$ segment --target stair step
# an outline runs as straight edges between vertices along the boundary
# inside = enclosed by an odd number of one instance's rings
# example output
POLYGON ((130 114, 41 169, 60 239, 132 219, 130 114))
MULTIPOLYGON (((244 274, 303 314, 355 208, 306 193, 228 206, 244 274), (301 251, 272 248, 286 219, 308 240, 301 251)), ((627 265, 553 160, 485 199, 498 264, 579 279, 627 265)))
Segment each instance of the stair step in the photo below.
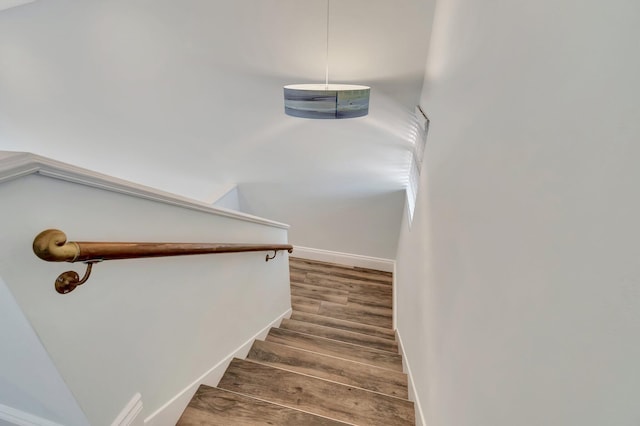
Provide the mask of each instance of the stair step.
POLYGON ((271 328, 265 340, 281 344, 341 358, 371 365, 396 371, 402 371, 402 359, 400 355, 348 343, 342 342, 289 330, 277 328, 271 328))
POLYGON ((248 354, 247 359, 300 373, 317 377, 401 398, 408 398, 407 378, 406 374, 352 361, 295 348, 267 341, 256 340, 248 354))
POLYGON ((311 272, 302 274, 295 270, 290 271, 290 276, 293 281, 317 285, 330 288, 349 290, 358 290, 362 292, 374 291, 386 294, 392 294, 392 285, 373 282, 357 279, 353 279, 341 277, 337 277, 330 275, 311 272))
POLYGON ((290 319, 312 323, 340 329, 369 335, 395 341, 395 332, 391 329, 378 327, 350 321, 337 319, 325 316, 304 312, 294 310, 291 315, 290 319))
POLYGON ((291 301, 293 309, 295 310, 337 318, 384 328, 392 328, 392 309, 388 308, 377 307, 354 303, 341 304, 330 302, 317 300, 299 296, 291 296, 291 301))
POLYGON ((371 294, 366 294, 350 293, 348 297, 348 302, 368 306, 392 309, 393 305, 393 297, 392 295, 381 297, 371 294))
POLYGON ((322 301, 317 300, 299 296, 291 295, 291 301, 292 309, 298 311, 316 314, 319 312, 321 305, 322 301))
POLYGON ((391 290, 386 287, 379 289, 363 288, 367 285, 349 285, 329 282, 329 287, 326 281, 323 283, 313 283, 301 282, 291 277, 291 285, 292 295, 301 296, 343 304, 348 302, 352 302, 381 307, 391 308, 393 298, 391 290))
POLYGON ((397 425, 415 425, 413 402, 397 398, 288 371, 249 361, 234 359, 220 381, 218 387, 236 392, 254 396, 261 399, 288 407, 357 425, 382 425, 386 426, 397 425))
POLYGON ((375 326, 385 328, 392 328, 392 309, 388 308, 373 307, 361 304, 349 302, 345 305, 337 304, 330 302, 322 302, 318 311, 318 314, 346 320, 375 326))
POLYGON ((310 285, 300 284, 292 282, 291 285, 291 294, 294 296, 300 296, 323 301, 327 301, 336 303, 345 304, 348 302, 349 292, 344 290, 339 290, 310 285))
POLYGON ((290 270, 290 276, 293 275, 297 278, 304 277, 304 279, 310 278, 316 280, 314 281, 328 280, 344 284, 363 285, 385 287, 388 289, 392 289, 392 281, 388 282, 379 280, 370 280, 365 277, 351 276, 343 274, 335 274, 330 272, 326 272, 314 270, 304 270, 290 264, 289 272, 290 270))
POLYGON ((340 277, 364 280, 390 285, 393 281, 391 273, 373 270, 319 262, 315 261, 304 260, 299 258, 289 258, 290 269, 308 272, 315 272, 330 275, 334 277, 340 277))
POLYGON ((326 326, 289 319, 283 319, 280 325, 280 328, 291 330, 303 333, 340 341, 351 343, 393 353, 398 353, 398 347, 396 342, 381 338, 371 336, 355 332, 342 330, 326 326))
POLYGON ((318 416, 253 398, 247 396, 217 388, 201 385, 178 421, 177 426, 200 426, 204 425, 219 426, 237 425, 246 426, 262 426, 266 424, 290 425, 329 426, 344 426, 346 423, 318 416))

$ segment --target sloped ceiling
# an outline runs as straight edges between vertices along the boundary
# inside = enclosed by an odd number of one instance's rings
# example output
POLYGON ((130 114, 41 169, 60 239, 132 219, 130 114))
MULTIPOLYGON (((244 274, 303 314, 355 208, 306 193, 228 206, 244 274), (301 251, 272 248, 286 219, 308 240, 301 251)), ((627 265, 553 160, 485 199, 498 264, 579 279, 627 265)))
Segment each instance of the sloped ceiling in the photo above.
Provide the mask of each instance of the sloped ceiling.
MULTIPOLYGON (((347 120, 306 120, 286 116, 283 111, 282 85, 324 81, 326 38, 326 0, 236 0, 78 1, 48 0, 0 12, 0 148, 32 152, 205 201, 212 201, 228 183, 238 184, 247 208, 256 214, 269 213, 273 219, 291 223, 293 243, 341 251, 358 251, 389 258, 395 251, 394 241, 381 241, 348 247, 338 241, 321 243, 309 232, 296 228, 295 208, 302 194, 322 205, 333 205, 331 216, 350 200, 370 197, 386 210, 377 224, 375 203, 366 209, 376 226, 397 227, 404 203, 398 195, 406 182, 409 150, 409 121, 421 91, 434 3, 426 0, 332 0, 330 15, 329 60, 330 82, 365 84, 372 87, 369 117, 347 120)), ((355 213, 342 217, 346 222, 358 220, 355 213)))

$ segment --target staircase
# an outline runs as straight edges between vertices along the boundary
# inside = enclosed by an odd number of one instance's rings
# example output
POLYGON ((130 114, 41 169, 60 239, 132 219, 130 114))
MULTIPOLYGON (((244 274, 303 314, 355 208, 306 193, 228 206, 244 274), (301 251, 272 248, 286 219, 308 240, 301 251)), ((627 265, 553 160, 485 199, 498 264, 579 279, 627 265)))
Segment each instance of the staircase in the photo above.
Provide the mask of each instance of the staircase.
POLYGON ((415 425, 414 406, 408 399, 407 377, 402 371, 402 361, 392 327, 392 278, 390 273, 290 258, 291 291, 293 312, 290 319, 284 319, 279 328, 272 328, 264 341, 255 341, 246 359, 234 359, 216 388, 201 385, 180 419, 178 425, 361 425, 415 425))

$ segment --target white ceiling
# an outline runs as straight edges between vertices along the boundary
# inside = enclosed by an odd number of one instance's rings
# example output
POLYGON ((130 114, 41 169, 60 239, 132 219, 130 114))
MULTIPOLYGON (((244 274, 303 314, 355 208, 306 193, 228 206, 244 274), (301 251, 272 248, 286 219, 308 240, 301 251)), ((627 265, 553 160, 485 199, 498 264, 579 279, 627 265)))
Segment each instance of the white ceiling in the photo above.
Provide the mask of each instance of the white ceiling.
MULTIPOLYGON (((297 193, 316 193, 328 202, 401 191, 407 179, 409 121, 421 91, 430 31, 433 0, 333 0, 331 4, 329 65, 331 82, 364 84, 372 87, 369 117, 347 120, 304 120, 283 114, 282 85, 325 80, 326 0, 230 0, 82 1, 48 0, 0 12, 0 148, 33 152, 209 202, 228 184, 252 185, 259 183, 278 186, 280 194, 291 194, 282 207, 291 208, 297 193)), ((296 222, 291 215, 283 214, 272 219, 296 222)), ((259 206, 270 201, 266 198, 251 205, 259 206)))

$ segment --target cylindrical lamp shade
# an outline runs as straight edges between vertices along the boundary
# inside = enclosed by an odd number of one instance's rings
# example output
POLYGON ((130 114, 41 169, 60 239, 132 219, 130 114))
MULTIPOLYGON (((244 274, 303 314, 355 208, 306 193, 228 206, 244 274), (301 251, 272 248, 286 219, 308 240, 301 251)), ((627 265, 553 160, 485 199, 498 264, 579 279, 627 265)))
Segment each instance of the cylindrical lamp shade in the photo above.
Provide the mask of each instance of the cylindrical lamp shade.
POLYGON ((362 117, 368 115, 370 87, 357 85, 331 84, 297 84, 284 86, 284 98, 285 114, 296 117, 319 119, 336 119, 362 117))

